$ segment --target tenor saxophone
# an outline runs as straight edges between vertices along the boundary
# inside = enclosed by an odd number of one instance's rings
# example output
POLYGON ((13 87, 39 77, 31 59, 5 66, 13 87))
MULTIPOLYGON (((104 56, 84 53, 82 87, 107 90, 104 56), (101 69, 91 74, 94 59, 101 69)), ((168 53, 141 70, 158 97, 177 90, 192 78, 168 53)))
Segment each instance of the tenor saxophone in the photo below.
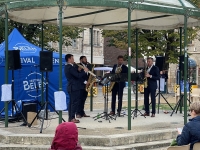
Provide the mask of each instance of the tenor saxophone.
MULTIPOLYGON (((108 92, 111 92, 115 84, 115 82, 111 82, 108 88, 108 92)), ((121 67, 117 67, 116 71, 115 72, 116 74, 121 73, 122 69, 121 67)))
MULTIPOLYGON (((89 85, 88 87, 87 85, 85 90, 88 92, 90 92, 91 89, 93 85, 97 80, 94 76, 93 77, 91 73, 90 75, 87 82, 89 83, 89 85)), ((91 71, 93 72, 94 70, 95 65, 94 64, 91 71)))

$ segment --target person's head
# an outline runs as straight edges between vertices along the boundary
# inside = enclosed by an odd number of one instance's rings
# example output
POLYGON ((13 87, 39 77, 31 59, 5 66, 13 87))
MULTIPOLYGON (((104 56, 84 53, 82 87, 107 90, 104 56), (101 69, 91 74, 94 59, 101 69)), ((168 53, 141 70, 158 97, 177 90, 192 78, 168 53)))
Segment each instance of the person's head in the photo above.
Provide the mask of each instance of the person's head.
POLYGON ((80 62, 84 64, 87 64, 87 60, 86 56, 81 56, 80 58, 80 62))
POLYGON ((122 65, 124 60, 123 56, 121 55, 120 54, 117 58, 118 61, 118 65, 122 65))
POLYGON ((160 71, 160 74, 163 74, 163 71, 160 71))
POLYGON ((64 122, 60 124, 57 127, 55 132, 55 136, 52 143, 51 148, 52 149, 56 149, 54 150, 61 149, 66 149, 67 147, 67 150, 74 150, 76 148, 78 141, 78 134, 77 125, 76 127, 75 123, 71 122, 64 122))
POLYGON ((192 119, 193 118, 197 116, 200 116, 200 103, 198 100, 197 102, 193 102, 190 106, 190 111, 192 119))
POLYGON ((74 59, 72 54, 66 54, 65 57, 65 61, 68 63, 72 63, 73 64, 74 63, 74 59))
POLYGON ((148 57, 147 60, 147 66, 150 67, 153 65, 153 58, 152 57, 148 57))

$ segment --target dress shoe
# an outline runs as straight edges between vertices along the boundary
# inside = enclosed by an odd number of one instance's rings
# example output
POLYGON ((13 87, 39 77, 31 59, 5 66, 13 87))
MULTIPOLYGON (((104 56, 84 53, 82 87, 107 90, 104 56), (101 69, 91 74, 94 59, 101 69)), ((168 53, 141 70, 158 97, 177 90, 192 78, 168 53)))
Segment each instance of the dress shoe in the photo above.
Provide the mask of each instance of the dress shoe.
POLYGON ((152 114, 151 117, 155 117, 155 114, 152 114))
POLYGON ((88 115, 84 114, 83 117, 90 117, 90 115, 88 115))
POLYGON ((118 117, 122 116, 121 115, 121 112, 119 112, 121 111, 117 112, 118 117))
POLYGON ((116 114, 112 111, 108 114, 110 115, 114 115, 116 114))
POLYGON ((69 122, 80 123, 80 121, 76 119, 73 119, 69 122))
POLYGON ((82 116, 80 115, 76 115, 76 118, 82 118, 82 116))
POLYGON ((147 113, 145 113, 140 116, 149 116, 149 114, 147 113))

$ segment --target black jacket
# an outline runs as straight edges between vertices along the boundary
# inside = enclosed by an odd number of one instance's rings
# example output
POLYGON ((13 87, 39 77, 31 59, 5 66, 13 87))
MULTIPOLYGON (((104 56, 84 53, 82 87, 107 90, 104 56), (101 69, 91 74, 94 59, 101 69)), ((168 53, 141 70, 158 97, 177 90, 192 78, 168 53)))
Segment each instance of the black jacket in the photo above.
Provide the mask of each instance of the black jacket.
MULTIPOLYGON (((80 89, 85 89, 86 88, 86 84, 84 84, 84 81, 88 81, 90 74, 88 73, 84 73, 86 74, 79 79, 80 83, 80 89)), ((85 66, 88 68, 91 72, 91 65, 89 64, 85 66)), ((84 66, 81 64, 80 64, 80 65, 84 66)))
POLYGON ((147 78, 148 82, 148 88, 155 89, 157 89, 157 80, 161 79, 160 78, 159 70, 157 66, 152 66, 151 70, 150 70, 149 74, 152 75, 152 78, 149 77, 147 78))
POLYGON ((67 64, 66 66, 65 64, 65 75, 68 81, 67 88, 67 90, 70 94, 70 92, 80 90, 80 80, 78 80, 86 74, 82 69, 80 73, 78 70, 78 67, 74 65, 73 67, 71 64, 67 64))
MULTIPOLYGON (((128 73, 128 67, 124 65, 122 65, 122 69, 121 73, 128 73)), ((115 70, 116 70, 117 65, 116 63, 113 67, 112 71, 110 72, 113 74, 115 74, 115 70)), ((125 82, 119 82, 120 85, 119 86, 120 88, 124 88, 125 86, 125 82)), ((118 83, 116 82, 115 86, 118 86, 118 83)))
POLYGON ((198 116, 194 118, 189 120, 190 122, 187 123, 184 127, 181 134, 177 136, 177 142, 179 146, 184 145, 190 144, 190 150, 194 149, 193 148, 193 145, 198 142, 200 142, 200 116, 198 116))

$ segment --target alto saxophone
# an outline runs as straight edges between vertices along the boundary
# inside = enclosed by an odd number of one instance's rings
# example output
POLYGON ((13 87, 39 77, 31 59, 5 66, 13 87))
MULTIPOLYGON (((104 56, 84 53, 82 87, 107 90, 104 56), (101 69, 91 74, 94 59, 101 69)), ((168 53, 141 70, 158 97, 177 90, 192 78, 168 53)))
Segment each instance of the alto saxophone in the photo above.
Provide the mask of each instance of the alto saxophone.
MULTIPOLYGON (((108 88, 108 92, 111 92, 115 84, 115 82, 111 82, 108 88)), ((115 72, 116 74, 121 73, 122 69, 121 67, 117 67, 116 71, 115 72)))
POLYGON ((144 73, 144 88, 147 88, 148 86, 148 81, 146 75, 147 73, 146 68, 145 66, 144 73))

